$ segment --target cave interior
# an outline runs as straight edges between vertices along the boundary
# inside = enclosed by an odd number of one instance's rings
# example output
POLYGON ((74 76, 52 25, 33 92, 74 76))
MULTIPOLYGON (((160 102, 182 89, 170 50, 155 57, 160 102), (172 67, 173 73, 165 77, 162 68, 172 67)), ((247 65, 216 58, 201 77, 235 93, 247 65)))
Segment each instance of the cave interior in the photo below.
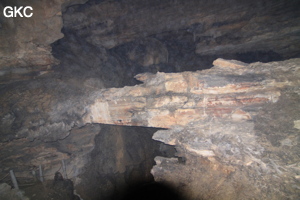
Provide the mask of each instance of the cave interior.
MULTIPOLYGON (((0 6, 33 6, 33 18, 6 18, 0 15, 0 86, 1 146, 0 183, 10 185, 9 194, 0 193, 1 199, 65 199, 103 200, 114 199, 159 199, 184 199, 176 188, 161 178, 156 178, 152 169, 158 158, 176 159, 181 166, 193 165, 194 155, 184 154, 187 150, 177 145, 171 145, 155 139, 153 134, 170 130, 168 126, 129 125, 121 120, 113 124, 103 122, 95 123, 83 120, 87 112, 87 107, 95 102, 95 98, 101 98, 98 91, 106 91, 110 95, 118 94, 118 88, 134 87, 143 84, 144 80, 135 77, 139 74, 145 74, 148 78, 155 74, 169 74, 211 70, 216 59, 237 60, 246 64, 255 63, 267 64, 300 58, 300 2, 296 0, 285 1, 281 0, 244 1, 172 0, 88 0, 12 1, 4 0, 0 6), (9 170, 13 170, 23 193, 14 197, 11 188, 15 187, 9 175, 9 170), (63 181, 58 180, 56 172, 63 174, 63 181), (43 182, 40 178, 41 167, 43 172, 43 182), (136 192, 139 196, 129 196, 136 192), (145 190, 144 186, 151 186, 145 190)), ((290 152, 286 154, 275 150, 277 155, 289 164, 296 162, 299 170, 299 143, 283 145, 283 135, 272 133, 274 129, 291 130, 275 124, 269 129, 255 121, 267 124, 268 119, 284 120, 279 116, 286 116, 278 111, 277 115, 269 114, 277 109, 268 103, 268 107, 259 107, 265 115, 253 119, 257 137, 262 137, 261 141, 290 152)), ((218 193, 212 187, 218 188, 224 182, 205 188, 199 183, 200 190, 209 192, 196 196, 183 194, 188 199, 220 199, 223 194, 225 199, 252 199, 251 193, 243 192, 227 193, 222 190, 218 193)), ((222 162, 222 157, 217 157, 217 161, 204 158, 194 170, 214 175, 202 177, 212 182, 216 178, 213 165, 207 163, 222 162)), ((297 101, 300 93, 293 95, 281 95, 293 108, 285 107, 294 121, 299 120, 297 101)), ((277 190, 293 200, 300 196, 300 173, 294 178, 297 185, 277 190)), ((299 129, 294 129, 288 133, 292 140, 299 142, 299 129)), ((258 75, 247 76, 249 82, 265 78, 258 75)), ((190 191, 183 180, 177 184, 185 191, 190 191)), ((222 140, 216 136, 210 136, 211 143, 222 140)), ((231 170, 227 167, 218 167, 218 171, 231 170)), ((249 106, 247 112, 260 112, 249 106)), ((225 177, 237 181, 235 175, 225 177)), ((235 81, 245 81, 231 75, 235 81)), ((212 84, 220 84, 211 77, 212 84)), ((246 164, 243 169, 251 174, 246 164)), ((241 182, 248 178, 240 175, 241 182)), ((271 147, 264 154, 272 153, 271 147)), ((118 115, 123 115, 122 111, 116 111, 118 115)), ((268 199, 276 199, 275 194, 268 199)), ((176 101, 172 109, 176 110, 176 101)), ((197 189, 191 188, 191 193, 197 189)))

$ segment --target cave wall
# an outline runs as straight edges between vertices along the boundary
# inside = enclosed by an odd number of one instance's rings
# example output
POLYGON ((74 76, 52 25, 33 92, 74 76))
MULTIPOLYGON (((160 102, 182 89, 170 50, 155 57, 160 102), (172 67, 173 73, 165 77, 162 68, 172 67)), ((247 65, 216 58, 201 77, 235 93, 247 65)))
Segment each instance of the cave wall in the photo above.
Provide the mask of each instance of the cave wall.
MULTIPOLYGON (((43 166, 46 179, 52 179, 55 172, 61 169, 61 159, 66 161, 69 178, 73 179, 78 190, 89 199, 101 194, 93 192, 85 193, 83 188, 96 187, 99 179, 101 190, 121 191, 119 186, 126 182, 126 173, 122 170, 103 171, 99 163, 106 159, 102 152, 101 144, 106 147, 112 141, 119 141, 126 146, 131 140, 142 140, 138 148, 147 149, 146 140, 150 143, 149 134, 144 136, 130 135, 125 127, 106 128, 95 123, 166 128, 154 134, 154 139, 176 147, 178 153, 172 158, 161 157, 157 157, 152 173, 156 181, 170 183, 188 198, 195 199, 262 199, 296 199, 299 195, 299 159, 298 155, 299 109, 299 60, 288 60, 284 62, 270 62, 299 57, 300 47, 300 29, 299 0, 275 1, 265 0, 257 2, 229 0, 225 1, 185 1, 181 0, 153 1, 127 0, 123 1, 83 0, 21 1, 16 0, 0 2, 1 11, 5 5, 31 5, 34 10, 33 18, 4 18, 0 12, 0 109, 1 159, 0 177, 5 177, 10 169, 14 169, 18 177, 32 178, 31 171, 43 166), (217 57, 240 60, 244 62, 222 60, 217 57), (89 169, 102 172, 95 177, 89 169), (105 173, 112 175, 108 182, 105 173), (268 62, 249 64, 255 61, 268 62), (211 70, 197 71, 213 67, 211 70), (92 182, 87 181, 89 177, 93 178, 92 182), (98 161, 92 164, 94 157, 98 161)), ((115 162, 125 161, 119 165, 122 169, 136 166, 139 161, 129 158, 126 153, 118 159, 114 156, 118 149, 109 151, 111 167, 116 167, 115 162)), ((139 173, 144 173, 154 163, 150 162, 139 173)), ((149 148, 151 153, 155 145, 149 148)))
POLYGON ((39 74, 42 70, 44 72, 51 71, 52 66, 59 63, 59 61, 53 57, 52 53, 51 44, 64 36, 61 32, 63 26, 62 15, 62 11, 68 6, 74 4, 85 3, 87 0, 56 0, 42 1, 26 0, 22 1, 16 0, 4 0, 0 2, 0 21, 1 25, 0 32, 0 84, 19 80, 31 78, 35 75, 39 74), (6 18, 3 13, 3 9, 7 6, 16 7, 25 6, 31 6, 33 15, 29 18, 24 17, 6 18))
MULTIPOLYGON (((136 58, 142 56, 142 62, 156 64, 160 63, 168 64, 168 68, 174 68, 182 70, 194 70, 200 67, 205 68, 209 67, 214 59, 221 57, 228 59, 235 59, 248 62, 261 61, 266 62, 291 58, 299 56, 299 16, 298 12, 300 5, 297 0, 285 1, 276 1, 265 0, 256 2, 229 0, 220 2, 184 0, 150 1, 144 1, 128 0, 124 1, 68 0, 35 1, 29 0, 21 2, 17 0, 9 1, 3 0, 1 4, 1 11, 6 6, 24 6, 29 5, 33 7, 34 15, 30 18, 6 18, 0 12, 1 25, 0 34, 1 46, 0 55, 1 83, 34 78, 36 76, 51 71, 52 66, 58 64, 60 59, 55 59, 51 53, 52 49, 51 44, 64 36, 69 37, 73 35, 99 48, 113 49, 132 42, 144 45, 146 40, 155 39, 163 43, 159 45, 162 51, 151 51, 151 43, 149 55, 135 55, 136 58)), ((165 69, 167 66, 158 66, 165 69)))
MULTIPOLYGON (((127 130, 123 127, 104 127, 96 123, 120 125, 168 128, 168 130, 159 130, 153 135, 153 139, 175 147, 177 153, 168 157, 162 155, 155 158, 156 164, 151 171, 156 181, 169 183, 184 195, 186 199, 261 199, 297 199, 299 183, 299 105, 299 59, 293 59, 280 62, 246 64, 239 61, 231 60, 217 59, 211 69, 193 72, 172 73, 142 74, 136 76, 143 84, 118 88, 101 89, 86 91, 90 100, 81 104, 83 113, 67 112, 69 120, 76 119, 76 126, 72 124, 64 129, 54 124, 28 122, 32 127, 25 137, 15 136, 2 141, 1 149, 2 177, 13 167, 19 177, 31 177, 30 170, 36 170, 38 165, 43 165, 46 178, 51 179, 54 172, 61 169, 61 160, 66 160, 68 177, 74 179, 77 190, 88 199, 96 199, 99 195, 108 199, 112 193, 103 193, 100 191, 111 191, 116 194, 122 194, 122 186, 130 184, 131 180, 142 179, 147 181, 149 175, 142 172, 149 171, 153 163, 145 158, 153 158, 159 144, 150 144, 151 133, 141 129, 127 130), (147 150, 148 156, 142 155, 147 150)), ((2 126, 15 128, 10 122, 16 122, 5 116, 2 126)), ((27 120, 33 120, 36 115, 28 115, 27 120)), ((18 126, 23 130, 25 126, 18 126)))

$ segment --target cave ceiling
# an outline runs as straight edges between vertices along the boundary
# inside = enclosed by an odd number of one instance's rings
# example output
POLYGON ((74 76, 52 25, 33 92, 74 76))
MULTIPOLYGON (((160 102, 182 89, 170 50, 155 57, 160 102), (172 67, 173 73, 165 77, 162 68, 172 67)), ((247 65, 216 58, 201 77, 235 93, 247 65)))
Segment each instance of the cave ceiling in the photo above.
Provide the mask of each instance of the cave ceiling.
POLYGON ((299 2, 295 1, 222 1, 218 2, 214 1, 175 1, 102 1, 98 3, 74 6, 70 7, 63 16, 64 26, 65 33, 73 33, 78 36, 85 39, 91 44, 103 46, 108 49, 110 49, 122 44, 138 39, 148 37, 155 37, 161 40, 187 40, 192 39, 195 46, 195 52, 200 55, 227 54, 243 53, 250 51, 273 51, 285 58, 293 57, 299 54, 299 2))
MULTIPOLYGON (((241 60, 247 62, 261 61, 266 62, 299 57, 300 39, 299 26, 299 1, 294 0, 288 1, 237 1, 233 0, 223 1, 195 1, 191 0, 143 1, 130 0, 122 1, 99 1, 93 0, 87 1, 54 1, 40 2, 26 1, 22 3, 16 1, 3 1, 1 9, 8 5, 13 6, 24 5, 28 2, 36 12, 32 18, 5 18, 1 12, 0 60, 1 78, 1 83, 31 78, 42 72, 51 71, 52 66, 57 65, 62 60, 54 57, 52 51, 54 47, 50 45, 61 38, 67 39, 73 37, 83 40, 96 47, 115 50, 123 47, 127 48, 137 43, 143 43, 145 39, 155 39, 163 45, 168 52, 168 62, 172 65, 178 64, 181 68, 187 61, 196 60, 184 70, 195 70, 210 64, 218 57, 241 60), (185 62, 180 62, 178 57, 182 58, 185 62)), ((153 64, 153 62, 143 62, 147 64, 153 64)))

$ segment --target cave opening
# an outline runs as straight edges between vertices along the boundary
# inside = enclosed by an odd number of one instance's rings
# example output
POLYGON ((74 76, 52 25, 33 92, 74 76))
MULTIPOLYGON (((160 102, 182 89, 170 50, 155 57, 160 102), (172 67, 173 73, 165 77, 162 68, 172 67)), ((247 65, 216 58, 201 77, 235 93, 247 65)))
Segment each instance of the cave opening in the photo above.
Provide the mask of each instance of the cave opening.
POLYGON ((89 156, 90 160, 85 166, 78 178, 79 182, 75 187, 76 191, 80 194, 83 199, 122 199, 131 187, 134 186, 144 184, 151 184, 155 181, 150 171, 155 164, 154 159, 157 156, 176 157, 176 151, 173 146, 167 145, 152 139, 153 133, 160 129, 152 128, 109 125, 101 124, 101 132, 95 136, 95 146, 89 156))

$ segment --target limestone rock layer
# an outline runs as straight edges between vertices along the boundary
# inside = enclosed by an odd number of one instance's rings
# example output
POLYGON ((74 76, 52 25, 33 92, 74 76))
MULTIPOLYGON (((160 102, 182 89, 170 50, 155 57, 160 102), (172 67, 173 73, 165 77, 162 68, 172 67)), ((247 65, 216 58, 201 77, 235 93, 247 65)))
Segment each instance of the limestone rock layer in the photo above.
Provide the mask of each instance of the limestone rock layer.
MULTIPOLYGON (((282 199, 286 198, 295 199, 299 196, 299 141, 300 59, 294 59, 278 62, 248 64, 234 60, 216 59, 213 68, 200 71, 176 73, 139 74, 135 78, 144 83, 138 85, 104 89, 83 85, 84 88, 57 80, 48 85, 50 79, 38 79, 33 82, 28 82, 22 86, 14 84, 2 89, 1 101, 3 106, 1 110, 1 178, 5 175, 12 166, 20 171, 25 170, 19 176, 31 176, 27 172, 34 169, 39 165, 47 166, 45 173, 52 174, 58 169, 63 159, 68 160, 70 176, 77 177, 87 163, 88 155, 94 148, 93 138, 99 133, 100 127, 94 123, 162 128, 153 135, 153 139, 175 147, 177 152, 172 158, 155 157, 156 164, 151 171, 156 181, 169 182, 188 199, 282 199)), ((124 168, 118 160, 114 161, 124 168)), ((123 159, 121 152, 118 158, 123 159)))
POLYGON ((159 131, 154 134, 153 139, 175 146, 177 150, 177 157, 171 158, 155 157, 156 165, 151 169, 156 181, 166 181, 171 183, 189 199, 247 199, 251 197, 259 199, 282 199, 286 197, 294 199, 300 194, 298 190, 299 184, 299 131, 297 124, 300 118, 299 96, 300 60, 294 59, 281 62, 247 64, 233 60, 216 59, 214 63, 214 67, 208 70, 193 72, 145 74, 140 74, 135 77, 144 84, 129 87, 105 89, 95 94, 95 102, 85 108, 87 112, 83 118, 84 123, 100 123, 121 125, 159 127, 169 129, 159 131))
POLYGON ((103 0, 0 0, 0 10, 7 6, 33 6, 33 18, 6 18, 0 13, 0 178, 2 182, 7 182, 9 170, 13 169, 18 177, 33 179, 32 171, 37 172, 40 164, 43 168, 45 179, 51 179, 56 171, 61 169, 62 160, 66 161, 68 178, 73 178, 75 186, 85 199, 108 198, 106 191, 113 193, 120 190, 120 185, 142 178, 159 182, 167 182, 188 199, 299 199, 300 177, 299 147, 300 111, 300 59, 300 0, 263 0, 259 1, 233 0, 210 1, 206 0, 123 0, 119 1, 103 0))
POLYGON ((177 125, 185 126, 191 122, 213 118, 220 118, 235 121, 250 121, 254 119, 257 114, 259 108, 263 105, 270 103, 276 103, 281 95, 281 91, 287 87, 294 87, 299 83, 292 80, 297 80, 297 72, 292 79, 282 76, 281 71, 275 72, 276 76, 267 72, 277 70, 272 64, 264 64, 260 63, 248 64, 232 60, 217 59, 214 62, 215 67, 208 70, 194 72, 146 74, 140 74, 135 77, 144 83, 133 87, 113 88, 104 90, 95 95, 95 102, 91 105, 85 108, 87 111, 83 119, 85 123, 98 123, 168 128, 177 125))

